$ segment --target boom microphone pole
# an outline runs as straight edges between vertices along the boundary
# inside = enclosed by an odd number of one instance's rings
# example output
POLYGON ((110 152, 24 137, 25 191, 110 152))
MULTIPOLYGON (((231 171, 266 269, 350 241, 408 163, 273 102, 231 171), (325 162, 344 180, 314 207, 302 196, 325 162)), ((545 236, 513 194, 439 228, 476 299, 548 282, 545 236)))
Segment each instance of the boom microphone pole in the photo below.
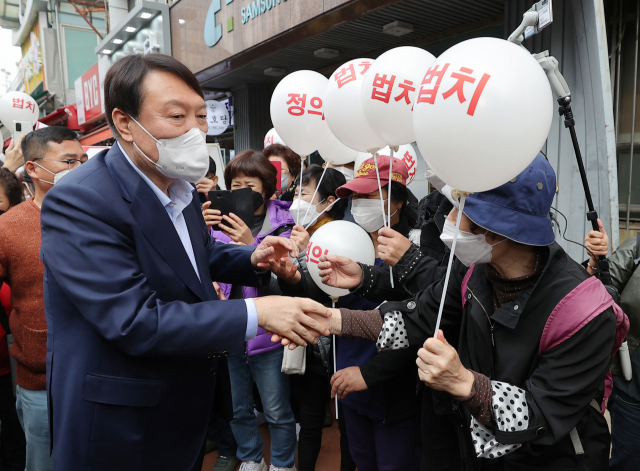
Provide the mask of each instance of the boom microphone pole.
MULTIPOLYGON (((571 106, 571 92, 558 67, 558 61, 547 51, 533 55, 545 72, 549 81, 550 85, 559 105, 559 114, 564 117, 564 125, 569 131, 587 203, 587 209, 586 218, 591 224, 594 231, 599 231, 598 216, 594 206, 580 149, 575 129, 575 121, 571 106)), ((551 0, 542 0, 536 4, 524 14, 522 23, 507 40, 521 46, 523 40, 538 33, 552 21, 551 0)), ((599 278, 616 301, 619 297, 617 290, 613 287, 609 268, 608 259, 604 256, 597 256, 599 278)))

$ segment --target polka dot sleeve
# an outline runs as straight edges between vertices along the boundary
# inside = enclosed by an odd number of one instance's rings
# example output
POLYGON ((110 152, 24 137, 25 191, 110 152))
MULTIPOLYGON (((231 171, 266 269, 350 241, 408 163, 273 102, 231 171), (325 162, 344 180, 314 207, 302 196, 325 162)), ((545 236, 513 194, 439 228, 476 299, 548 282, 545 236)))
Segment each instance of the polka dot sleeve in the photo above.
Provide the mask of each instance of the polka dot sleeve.
POLYGON ((397 311, 389 311, 384 316, 383 324, 376 344, 378 351, 387 350, 396 350, 410 347, 409 346, 408 335, 406 331, 404 319, 401 312, 397 311))
MULTIPOLYGON (((498 430, 507 432, 524 430, 528 428, 530 414, 528 409, 525 391, 510 384, 491 380, 492 394, 493 420, 498 430)), ((518 449, 522 444, 511 444, 507 445, 497 442, 492 428, 478 421, 472 416, 470 427, 472 438, 477 457, 490 459, 499 458, 518 449)))

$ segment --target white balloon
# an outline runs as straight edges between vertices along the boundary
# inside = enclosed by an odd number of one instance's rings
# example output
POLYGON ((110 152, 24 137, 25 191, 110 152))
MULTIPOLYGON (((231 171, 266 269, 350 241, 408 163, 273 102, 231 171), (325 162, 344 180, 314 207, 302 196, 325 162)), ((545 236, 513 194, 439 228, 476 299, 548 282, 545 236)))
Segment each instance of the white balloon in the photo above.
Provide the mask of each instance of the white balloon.
POLYGON ((369 68, 375 61, 371 59, 355 59, 340 66, 331 76, 324 95, 325 101, 324 109, 326 121, 332 133, 345 145, 361 152, 366 152, 373 149, 378 149, 387 145, 373 130, 366 119, 362 103, 362 87, 364 83, 364 76, 369 68))
MULTIPOLYGON (((399 146, 398 152, 394 152, 394 160, 393 164, 395 169, 395 165, 406 165, 408 172, 407 186, 409 186, 415 178, 417 170, 417 153, 411 144, 407 144, 399 146)), ((355 161, 354 169, 357 171, 362 163, 366 160, 372 158, 372 154, 368 153, 359 153, 355 161)), ((386 147, 378 151, 378 155, 383 155, 390 156, 390 147, 386 147)))
POLYGON ((37 103, 33 97, 25 93, 16 91, 10 91, 0 97, 0 122, 8 129, 13 130, 13 121, 27 121, 35 125, 39 117, 39 108, 37 103))
POLYGON ((318 287, 330 296, 340 297, 349 294, 349 290, 331 287, 323 283, 319 275, 318 260, 323 255, 335 255, 348 257, 354 261, 369 265, 373 265, 375 261, 375 251, 372 240, 367 232, 355 223, 339 220, 327 223, 318 229, 311 237, 307 248, 306 261, 308 270, 312 278, 318 287))
POLYGON ((223 133, 228 127, 230 123, 229 113, 225 105, 215 100, 209 100, 205 102, 207 109, 207 118, 208 128, 207 135, 215 136, 223 133))
POLYGON ((388 144, 392 146, 411 143, 415 141, 412 113, 420 83, 435 58, 432 54, 421 48, 406 46, 389 50, 377 58, 364 77, 364 82, 361 93, 364 112, 367 120, 374 132, 388 144))
POLYGON ((341 142, 330 132, 330 136, 319 146, 317 150, 321 157, 327 162, 334 165, 342 165, 353 162, 359 153, 355 150, 345 145, 341 142))
POLYGON ((316 72, 308 70, 302 70, 290 74, 280 81, 273 93, 270 105, 271 119, 278 134, 294 152, 300 155, 308 155, 315 151, 329 135, 329 130, 323 117, 323 102, 327 82, 327 78, 316 72))
POLYGON ((264 148, 268 147, 270 145, 276 144, 280 144, 284 146, 287 146, 284 142, 280 137, 274 127, 265 135, 264 142, 264 148))
POLYGON ((423 79, 414 110, 414 128, 418 147, 428 165, 445 183, 459 190, 473 192, 489 191, 514 178, 530 164, 543 146, 550 129, 554 107, 554 102, 548 80, 542 68, 526 49, 504 40, 493 38, 477 38, 462 42, 445 51, 433 64, 423 79))

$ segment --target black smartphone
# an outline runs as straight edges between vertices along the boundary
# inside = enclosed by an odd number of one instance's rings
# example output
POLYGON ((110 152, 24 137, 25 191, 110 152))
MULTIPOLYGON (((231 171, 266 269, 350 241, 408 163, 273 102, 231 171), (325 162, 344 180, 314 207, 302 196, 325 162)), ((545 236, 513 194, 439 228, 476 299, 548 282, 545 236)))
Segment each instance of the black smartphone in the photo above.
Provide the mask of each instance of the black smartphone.
POLYGON ((255 194, 259 194, 251 190, 251 188, 243 188, 241 189, 232 190, 234 205, 234 209, 232 212, 242 220, 249 227, 251 227, 253 220, 254 207, 253 196, 255 194))
MULTIPOLYGON (((235 211, 235 205, 231 190, 217 190, 215 191, 211 191, 208 193, 211 204, 209 209, 220 210, 222 216, 226 215, 227 217, 231 213, 235 211)), ((214 230, 220 230, 217 224, 211 227, 214 230)))

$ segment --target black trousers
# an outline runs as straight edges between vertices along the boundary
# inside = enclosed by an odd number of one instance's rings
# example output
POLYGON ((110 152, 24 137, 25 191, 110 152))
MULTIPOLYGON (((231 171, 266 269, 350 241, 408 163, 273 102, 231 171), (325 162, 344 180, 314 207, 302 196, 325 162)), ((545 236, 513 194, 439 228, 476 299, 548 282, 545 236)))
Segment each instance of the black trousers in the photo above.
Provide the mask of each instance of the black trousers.
POLYGON ((0 469, 14 471, 25 469, 26 451, 26 445, 24 433, 19 422, 16 410, 16 399, 13 393, 12 379, 10 374, 0 376, 0 469))
MULTIPOLYGON (((434 397, 436 401, 447 393, 434 391, 421 384, 420 389, 422 396, 421 419, 421 431, 423 455, 421 471, 454 471, 462 468, 458 435, 456 423, 453 419, 453 415, 438 415, 435 410, 434 397)), ((466 426, 463 433, 468 433, 466 426)))
MULTIPOLYGON (((295 375, 291 376, 292 388, 292 396, 295 400, 298 410, 299 423, 301 428, 298 443, 298 471, 314 471, 321 447, 323 428, 327 403, 330 397, 330 385, 328 377, 324 374, 320 374, 308 368, 305 374, 300 376, 295 375)), ((355 466, 350 454, 342 412, 339 411, 340 446, 341 452, 341 466, 340 471, 355 471, 355 466)))
POLYGON ((316 463, 321 447, 324 418, 330 391, 330 384, 327 376, 307 370, 305 374, 291 378, 297 394, 299 409, 300 430, 298 444, 298 466, 300 471, 314 471, 316 463))

